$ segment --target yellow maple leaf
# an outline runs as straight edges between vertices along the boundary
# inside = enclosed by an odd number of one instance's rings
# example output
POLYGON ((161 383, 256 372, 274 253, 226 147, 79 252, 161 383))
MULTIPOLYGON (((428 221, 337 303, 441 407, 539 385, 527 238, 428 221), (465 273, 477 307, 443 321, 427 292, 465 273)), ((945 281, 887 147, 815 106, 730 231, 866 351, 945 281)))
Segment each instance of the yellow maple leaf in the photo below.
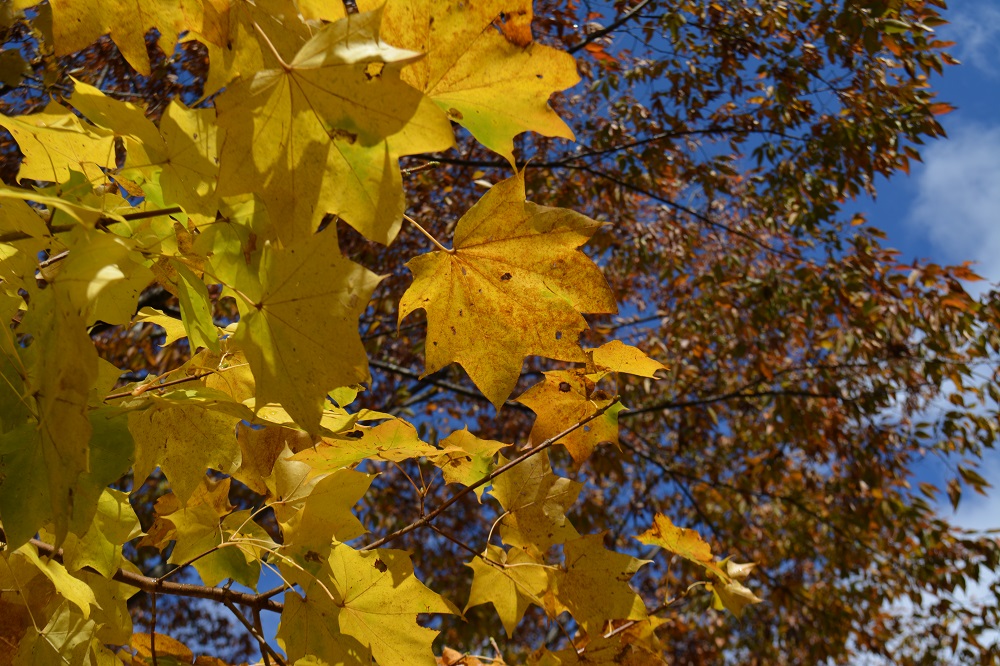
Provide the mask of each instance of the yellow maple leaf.
POLYGON ((458 613, 453 605, 423 585, 414 574, 408 553, 397 550, 359 552, 339 543, 318 565, 306 560, 298 567, 281 567, 287 580, 300 585, 305 597, 293 592, 286 594, 285 607, 277 635, 291 662, 307 655, 319 658, 330 664, 398 664, 435 666, 431 643, 438 632, 420 626, 416 621, 417 615, 427 613, 458 613))
MULTIPOLYGON (((576 85, 580 81, 573 56, 554 48, 532 42, 530 32, 531 0, 491 0, 453 4, 444 11, 436 0, 389 0, 385 6, 382 36, 392 44, 426 54, 426 58, 412 63, 403 71, 403 79, 428 95, 456 122, 469 130, 479 142, 513 162, 513 138, 524 131, 534 131, 547 136, 574 139, 573 132, 548 104, 550 95, 576 85), (502 30, 493 29, 496 22, 502 30)), ((382 0, 361 0, 361 9, 378 7, 382 0)))
POLYGON ((468 602, 464 610, 486 603, 493 604, 500 618, 508 637, 512 637, 515 629, 531 604, 542 607, 544 594, 550 584, 551 570, 543 564, 533 560, 521 549, 513 548, 508 551, 494 545, 489 545, 484 553, 465 565, 473 570, 473 581, 468 602))
MULTIPOLYGON (((550 546, 578 538, 579 534, 565 514, 578 496, 584 484, 553 474, 546 452, 529 458, 495 478, 490 494, 504 507, 505 513, 500 521, 500 535, 505 544, 524 548, 532 556, 540 557, 550 546)), ((501 454, 498 458, 498 466, 504 465, 509 461, 501 454)))
POLYGON ((565 571, 556 577, 557 585, 556 598, 560 606, 569 610, 577 622, 589 632, 600 629, 608 620, 646 620, 646 609, 641 597, 629 586, 628 581, 636 571, 648 561, 605 549, 603 545, 604 534, 592 534, 564 543, 565 571))
POLYGON ((528 407, 537 414, 529 437, 532 444, 537 445, 554 436, 592 415, 596 410, 608 408, 602 415, 561 438, 558 443, 564 445, 578 464, 589 458, 596 446, 607 442, 618 445, 618 414, 624 407, 619 404, 609 407, 614 398, 605 391, 595 388, 603 374, 589 375, 581 371, 563 371, 546 372, 544 381, 531 387, 517 398, 518 402, 528 407))
POLYGON ((114 135, 109 131, 83 123, 72 111, 52 101, 41 112, 23 116, 5 116, 0 113, 0 125, 10 131, 24 156, 17 178, 62 183, 70 179, 71 171, 83 172, 91 182, 105 180, 102 169, 115 169, 114 135))
POLYGON ((328 229, 316 235, 304 237, 298 242, 280 249, 273 245, 265 246, 260 262, 260 283, 245 286, 244 299, 238 300, 242 318, 231 342, 244 352, 256 380, 256 405, 258 409, 272 402, 280 403, 301 428, 314 433, 318 430, 327 393, 336 388, 369 380, 367 357, 358 332, 358 319, 366 307, 372 292, 381 278, 340 255, 335 229, 328 229))
POLYGON ((227 134, 221 145, 220 196, 257 192, 274 218, 283 220, 275 231, 286 241, 314 232, 326 213, 335 213, 370 239, 387 245, 399 230, 404 201, 397 156, 446 149, 455 141, 447 118, 428 98, 399 79, 402 65, 420 56, 416 53, 389 46, 378 38, 379 11, 328 24, 305 44, 290 63, 257 73, 251 80, 236 82, 218 98, 219 126, 227 134))
POLYGON ((597 266, 579 250, 601 224, 570 210, 540 206, 526 201, 523 172, 494 186, 458 223, 452 251, 435 251, 412 259, 407 265, 415 280, 401 299, 399 321, 421 307, 427 312, 426 376, 453 362, 459 362, 480 389, 498 409, 514 389, 525 357, 532 354, 565 361, 587 360, 578 343, 579 334, 589 328, 581 313, 612 313, 618 311, 612 292, 597 266))
POLYGON ((702 539, 696 531, 675 526, 669 518, 662 514, 655 514, 653 527, 635 538, 644 544, 658 546, 704 568, 724 583, 728 583, 732 579, 716 562, 712 554, 710 545, 702 539))
POLYGON ((190 30, 210 34, 205 28, 206 12, 210 17, 218 0, 186 0, 166 3, 161 0, 106 0, 97 3, 81 2, 74 0, 50 0, 53 17, 52 24, 56 55, 66 55, 85 48, 105 34, 109 34, 128 63, 145 77, 151 73, 145 42, 145 34, 155 27, 159 33, 158 45, 168 56, 172 54, 180 33, 190 30))

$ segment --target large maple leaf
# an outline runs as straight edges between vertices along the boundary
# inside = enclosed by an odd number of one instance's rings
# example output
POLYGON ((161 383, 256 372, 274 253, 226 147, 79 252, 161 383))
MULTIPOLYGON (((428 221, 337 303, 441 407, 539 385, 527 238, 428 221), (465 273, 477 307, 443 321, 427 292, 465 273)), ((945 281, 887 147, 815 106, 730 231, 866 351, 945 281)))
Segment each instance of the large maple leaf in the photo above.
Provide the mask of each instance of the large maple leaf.
POLYGON ((480 389, 498 408, 514 390, 525 356, 538 355, 565 361, 587 360, 578 343, 579 333, 589 328, 581 313, 616 313, 614 296, 597 266, 578 249, 597 231, 601 224, 573 211, 527 203, 522 173, 496 184, 457 224, 452 251, 438 251, 416 257, 407 264, 415 280, 400 301, 400 321, 416 309, 426 309, 428 324, 425 377, 454 361, 460 363, 480 389))
POLYGON ((305 598, 292 591, 287 594, 277 637, 286 650, 291 662, 309 654, 331 664, 369 664, 375 661, 380 664, 408 664, 432 666, 436 663, 430 646, 437 632, 417 625, 417 615, 428 613, 457 613, 454 606, 422 584, 415 576, 408 554, 397 550, 381 550, 374 552, 359 552, 339 543, 318 568, 307 561, 303 567, 283 567, 285 577, 301 586, 305 598))
POLYGON ((318 431, 327 392, 336 388, 369 380, 366 354, 358 333, 357 322, 380 278, 340 255, 335 229, 327 230, 280 249, 272 245, 265 246, 260 263, 260 283, 248 286, 243 295, 254 303, 239 301, 241 319, 233 341, 245 354, 256 380, 256 406, 258 410, 270 402, 280 403, 299 426, 311 432, 318 431))
POLYGON ((397 156, 447 149, 455 141, 446 116, 427 97, 400 79, 399 70, 419 54, 387 45, 378 39, 379 11, 328 24, 301 48, 293 60, 278 69, 260 71, 251 80, 240 80, 218 98, 219 124, 226 134, 221 144, 219 193, 224 196, 256 192, 263 199, 272 217, 286 220, 276 230, 285 241, 314 231, 325 213, 335 213, 372 240, 387 244, 398 233, 403 207, 403 194, 397 156))
MULTIPOLYGON (((522 132, 533 131, 547 136, 574 139, 573 132, 548 104, 550 95, 576 85, 579 81, 574 58, 567 53, 532 41, 530 26, 532 13, 531 0, 490 0, 468 3, 455 3, 443 11, 441 5, 433 0, 389 0, 385 5, 382 36, 392 44, 423 53, 428 56, 409 65, 403 72, 403 80, 424 92, 448 113, 449 118, 466 128, 479 142, 513 162, 513 138, 522 132)), ((363 0, 358 4, 363 8, 380 6, 383 0, 363 0)))

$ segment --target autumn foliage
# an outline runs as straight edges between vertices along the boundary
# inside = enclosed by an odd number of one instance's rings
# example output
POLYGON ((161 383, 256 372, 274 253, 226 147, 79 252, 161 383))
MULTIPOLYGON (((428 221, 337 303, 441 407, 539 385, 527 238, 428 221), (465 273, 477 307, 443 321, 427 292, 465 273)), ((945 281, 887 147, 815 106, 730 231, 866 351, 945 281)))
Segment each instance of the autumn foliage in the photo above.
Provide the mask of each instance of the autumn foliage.
POLYGON ((981 638, 1000 621, 995 582, 983 601, 960 593, 1000 567, 1000 543, 952 526, 940 512, 989 486, 977 469, 996 441, 1000 304, 994 291, 971 296, 972 268, 902 263, 849 202, 920 157, 914 146, 943 133, 930 79, 954 62, 932 32, 941 22, 938 0, 815 2, 642 0, 634 3, 390 0, 198 0, 194 2, 13 0, 2 11, 0 245, 0 527, 0 664, 482 664, 839 663, 876 654, 898 663, 996 660, 997 648, 981 638))

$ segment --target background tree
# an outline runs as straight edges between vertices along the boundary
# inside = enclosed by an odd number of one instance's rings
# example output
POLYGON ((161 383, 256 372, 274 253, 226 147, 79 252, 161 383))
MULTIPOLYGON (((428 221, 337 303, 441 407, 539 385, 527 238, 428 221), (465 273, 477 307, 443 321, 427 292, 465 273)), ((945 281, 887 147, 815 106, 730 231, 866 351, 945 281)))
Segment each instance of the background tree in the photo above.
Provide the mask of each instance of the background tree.
MULTIPOLYGON (((388 247, 401 218, 390 206, 372 211, 331 185, 348 181, 311 148, 284 158, 247 152, 294 135, 252 124, 282 106, 260 100, 255 73, 334 53, 343 43, 338 5, 274 2, 204 4, 201 23, 167 14, 123 33, 99 11, 75 28, 73 6, 8 2, 4 24, 4 181, 24 187, 58 184, 26 197, 54 212, 43 234, 11 188, 4 192, 4 304, 15 323, 4 374, 15 391, 5 406, 0 517, 6 531, 39 537, 43 556, 62 544, 66 569, 10 554, 0 602, 22 659, 53 628, 82 612, 77 579, 100 595, 114 592, 65 558, 82 518, 58 513, 34 524, 13 474, 35 469, 47 435, 27 446, 20 439, 45 420, 17 411, 24 396, 90 392, 80 339, 42 333, 53 320, 88 332, 101 358, 114 365, 91 413, 91 455, 116 439, 94 425, 94 409, 109 393, 141 447, 153 431, 176 433, 159 455, 137 453, 134 480, 111 469, 103 482, 127 491, 147 537, 110 534, 148 577, 178 572, 128 601, 139 627, 158 636, 130 639, 138 655, 171 649, 167 634, 233 662, 257 650, 252 631, 238 623, 217 627, 217 604, 199 605, 194 623, 182 588, 149 594, 169 581, 253 583, 253 560, 267 548, 297 591, 240 605, 212 591, 244 620, 282 598, 289 656, 348 657, 294 629, 310 625, 313 580, 292 572, 326 560, 353 572, 366 565, 408 580, 405 561, 330 546, 330 534, 360 550, 406 529, 390 545, 409 550, 420 581, 466 611, 433 617, 446 664, 458 659, 442 645, 493 656, 492 638, 509 661, 639 663, 840 663, 868 651, 899 663, 992 662, 997 648, 976 638, 999 622, 996 599, 974 607, 958 593, 1000 564, 998 541, 950 526, 936 502, 988 486, 976 471, 982 452, 997 440, 997 293, 974 299, 962 285, 976 276, 966 266, 900 265, 879 231, 851 212, 850 199, 874 191, 875 178, 907 170, 921 141, 943 135, 929 78, 953 61, 933 34, 944 3, 931 1, 777 2, 493 3, 477 17, 423 7, 449 39, 424 41, 400 3, 390 3, 377 24, 383 44, 428 53, 422 61, 388 49, 360 76, 404 79, 391 95, 413 115, 378 120, 323 99, 330 147, 385 145, 382 155, 400 156, 409 223, 388 247), (588 307, 587 362, 557 350, 526 358, 512 398, 491 369, 450 365, 432 347, 463 313, 423 308, 418 299, 452 259, 434 250, 423 232, 462 251, 484 240, 455 227, 483 195, 517 201, 512 158, 520 165, 529 201, 576 210, 605 225, 569 218, 606 279, 619 315, 592 281, 588 307), (263 255, 267 247, 342 256, 384 278, 375 286, 356 268, 347 282, 369 306, 354 312, 373 378, 346 413, 330 409, 318 431, 310 406, 284 389, 283 375, 254 360, 253 303, 276 302, 274 280, 243 299, 229 287, 248 279, 238 267, 271 276, 298 262, 263 255), (135 293, 70 316, 60 300, 60 273, 94 284, 101 267, 126 265, 116 236, 132 238, 144 258, 124 280, 135 293), (274 464, 286 444, 302 463, 328 473, 310 491, 352 505, 368 537, 342 511, 322 524, 274 464), (718 555, 758 564, 748 584, 761 600, 737 618, 708 609, 715 598, 740 612, 743 569, 716 566, 690 532, 681 534, 673 559, 651 547, 669 545, 670 522, 697 531, 718 555), (420 518, 451 501, 459 488, 600 412, 597 417, 496 479, 481 505, 467 496, 424 524, 420 518), (556 516, 558 536, 534 534, 530 506, 511 498, 532 478, 548 480, 543 516, 556 516), (233 342, 249 356, 252 378, 204 351, 242 314, 233 342), (210 164, 171 174, 173 135, 221 163, 216 190, 210 164), (219 455, 178 463, 169 453, 199 446, 206 431, 220 438, 219 455), (941 489, 914 477, 915 467, 937 457, 949 472, 941 489), (28 604, 9 595, 34 566, 31 583, 50 597, 28 604), (457 127, 457 145, 448 151, 442 125, 424 105, 430 98, 457 127), (176 570, 217 543, 241 541, 242 562, 223 561, 226 547, 176 570), (497 49, 468 60, 466 34, 496 39, 497 49), (420 443, 396 420, 373 427, 365 410, 406 418, 418 427, 420 443), (493 94, 469 93, 447 72, 484 78, 493 94), (92 229, 82 240, 57 227, 62 212, 92 229), (593 570, 581 565, 605 549, 653 561, 645 566, 608 553, 593 570), (139 307, 156 307, 178 321, 130 318, 139 307), (239 411, 249 398, 281 404, 284 410, 239 411), (624 353, 611 339, 636 346, 665 369, 624 353), (192 137, 217 123, 223 133, 213 147, 192 137), (100 263, 67 262, 93 243, 100 263), (105 151, 103 167, 79 156, 96 145, 105 151), (58 129, 75 132, 71 149, 59 150, 58 129), (173 221, 141 215, 178 205, 173 221), (143 109, 124 110, 84 85, 143 109), (504 85, 511 68, 536 80, 504 85), (632 588, 654 621, 632 611, 632 588), (538 108, 550 100, 566 125, 538 108), (258 205, 239 199, 252 182, 258 205), (116 199, 108 178, 133 198, 116 199), (205 113, 182 114, 174 99, 205 113), (151 150, 162 134, 167 157, 151 150)), ((346 327, 308 369, 284 368, 300 386, 333 377, 351 336, 346 327)), ((95 619, 103 633, 66 651, 129 643, 125 627, 95 619)), ((467 348, 496 348, 504 332, 481 326, 467 348)), ((346 629, 331 641, 356 640, 382 664, 394 658, 346 629)), ((279 313, 276 320, 313 322, 309 308, 279 313)), ((530 329, 531 320, 499 318, 500 329, 530 329)), ((45 477, 49 494, 81 486, 45 477)), ((392 188, 392 164, 369 169, 392 188)), ((128 578, 125 564, 96 572, 128 578)), ((342 407, 354 392, 341 390, 332 397, 342 407)))

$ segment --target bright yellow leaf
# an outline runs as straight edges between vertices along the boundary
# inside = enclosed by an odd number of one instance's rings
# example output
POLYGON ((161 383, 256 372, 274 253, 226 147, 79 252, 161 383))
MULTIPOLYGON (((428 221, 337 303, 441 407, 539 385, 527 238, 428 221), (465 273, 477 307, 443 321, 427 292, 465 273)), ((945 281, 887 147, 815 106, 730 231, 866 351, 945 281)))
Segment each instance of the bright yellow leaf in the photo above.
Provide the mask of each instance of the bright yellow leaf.
MULTIPOLYGON (((513 138, 522 132, 533 131, 551 137, 574 138, 573 132, 547 103, 553 93, 572 87, 580 81, 573 56, 554 48, 532 42, 530 32, 531 0, 488 0, 453 4, 444 12, 436 0, 389 0, 384 7, 383 36, 389 43, 426 54, 425 58, 410 65, 403 71, 403 80, 429 95, 451 119, 469 130, 478 141, 513 162, 513 138), (493 26, 502 18, 508 19, 500 31, 493 26), (526 17, 527 21, 515 26, 518 17, 526 17)), ((381 6, 381 0, 361 0, 358 5, 363 9, 381 6)))
POLYGON ((574 211, 541 206, 525 201, 523 173, 495 185, 457 224, 452 252, 437 251, 419 256, 407 262, 415 280, 400 301, 399 322, 416 309, 427 311, 426 366, 423 377, 457 361, 475 383, 497 408, 507 399, 517 382, 525 356, 538 355, 565 361, 582 361, 586 358, 578 343, 579 334, 589 327, 580 313, 614 313, 617 309, 612 292, 598 267, 579 249, 601 225, 574 211))

